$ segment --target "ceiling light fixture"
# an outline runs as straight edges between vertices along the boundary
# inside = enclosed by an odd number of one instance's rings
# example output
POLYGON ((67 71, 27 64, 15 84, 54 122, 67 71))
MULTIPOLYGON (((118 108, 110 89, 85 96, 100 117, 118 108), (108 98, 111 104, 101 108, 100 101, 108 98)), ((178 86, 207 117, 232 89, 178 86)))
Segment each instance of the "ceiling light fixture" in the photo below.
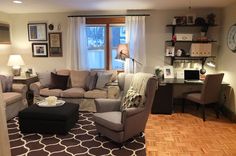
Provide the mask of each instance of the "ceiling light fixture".
POLYGON ((18 0, 14 0, 13 3, 20 4, 24 2, 18 0))

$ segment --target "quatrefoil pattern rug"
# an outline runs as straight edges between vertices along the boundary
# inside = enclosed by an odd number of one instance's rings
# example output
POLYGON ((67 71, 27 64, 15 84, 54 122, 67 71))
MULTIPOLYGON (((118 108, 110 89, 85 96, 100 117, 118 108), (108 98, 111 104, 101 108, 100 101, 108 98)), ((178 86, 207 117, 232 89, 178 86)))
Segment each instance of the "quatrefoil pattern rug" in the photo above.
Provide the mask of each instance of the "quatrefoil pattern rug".
POLYGON ((146 155, 145 152, 145 141, 144 136, 138 136, 134 138, 126 143, 121 148, 116 144, 107 138, 103 137, 99 137, 96 131, 96 128, 92 120, 92 113, 80 112, 79 115, 79 119, 74 128, 70 130, 67 135, 48 135, 35 133, 31 134, 23 134, 19 131, 18 116, 8 121, 8 128, 11 150, 12 156, 20 155, 23 156, 77 156, 92 156, 107 155, 111 156, 113 155, 122 156, 126 156, 133 155, 142 156, 146 155))

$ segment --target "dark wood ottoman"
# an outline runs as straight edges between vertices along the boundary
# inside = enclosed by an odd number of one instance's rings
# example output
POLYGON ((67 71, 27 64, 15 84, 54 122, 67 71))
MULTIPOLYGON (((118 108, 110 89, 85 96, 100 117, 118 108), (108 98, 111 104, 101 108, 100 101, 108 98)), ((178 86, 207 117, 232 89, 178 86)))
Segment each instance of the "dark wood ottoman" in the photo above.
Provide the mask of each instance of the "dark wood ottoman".
POLYGON ((20 131, 23 133, 32 133, 53 134, 66 134, 72 128, 73 128, 78 119, 78 116, 79 104, 65 103, 64 105, 56 107, 39 107, 38 105, 34 104, 27 108, 19 112, 19 123, 20 131))

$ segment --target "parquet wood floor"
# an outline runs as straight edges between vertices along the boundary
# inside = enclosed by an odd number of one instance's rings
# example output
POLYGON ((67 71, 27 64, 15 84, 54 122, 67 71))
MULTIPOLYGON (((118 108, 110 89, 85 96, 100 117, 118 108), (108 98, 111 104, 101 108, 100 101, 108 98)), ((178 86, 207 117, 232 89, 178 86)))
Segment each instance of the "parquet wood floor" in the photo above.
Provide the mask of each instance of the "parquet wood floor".
POLYGON ((207 117, 204 123, 201 117, 201 111, 192 106, 188 106, 185 113, 181 113, 178 111, 171 115, 150 115, 148 121, 145 131, 146 146, 146 150, 147 156, 167 156, 171 155, 176 156, 198 156, 202 155, 217 156, 232 155, 236 156, 236 124, 231 122, 225 118, 221 115, 219 120, 214 113, 210 108, 206 109, 206 113, 207 117))

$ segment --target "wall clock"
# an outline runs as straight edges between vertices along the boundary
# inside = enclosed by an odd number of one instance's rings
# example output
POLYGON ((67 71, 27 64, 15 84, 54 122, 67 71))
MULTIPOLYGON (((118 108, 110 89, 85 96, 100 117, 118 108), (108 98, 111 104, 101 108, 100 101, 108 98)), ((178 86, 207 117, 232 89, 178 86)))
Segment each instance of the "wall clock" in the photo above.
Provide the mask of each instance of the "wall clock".
POLYGON ((231 51, 236 53, 236 24, 235 24, 231 26, 229 30, 227 38, 227 42, 228 46, 231 51))

